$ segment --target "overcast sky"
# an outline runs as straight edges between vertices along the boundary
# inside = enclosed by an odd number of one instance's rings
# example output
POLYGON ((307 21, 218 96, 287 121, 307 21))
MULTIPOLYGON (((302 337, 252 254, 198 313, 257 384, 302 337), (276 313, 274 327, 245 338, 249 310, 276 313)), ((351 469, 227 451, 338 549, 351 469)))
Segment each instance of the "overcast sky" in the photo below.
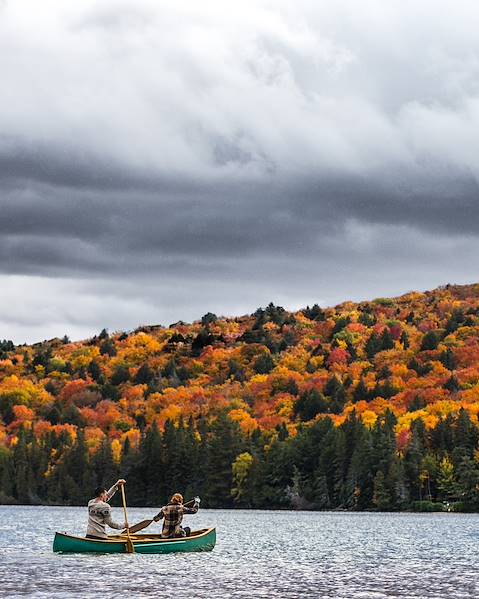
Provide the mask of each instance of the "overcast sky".
POLYGON ((323 305, 432 288, 442 284, 478 281, 479 223, 479 5, 477 1, 329 0, 181 2, 133 0, 114 1, 0 0, 0 338, 31 342, 66 334, 78 340, 102 330, 128 330, 140 325, 196 320, 209 310, 220 315, 241 315, 271 301, 292 310, 317 302, 323 305))

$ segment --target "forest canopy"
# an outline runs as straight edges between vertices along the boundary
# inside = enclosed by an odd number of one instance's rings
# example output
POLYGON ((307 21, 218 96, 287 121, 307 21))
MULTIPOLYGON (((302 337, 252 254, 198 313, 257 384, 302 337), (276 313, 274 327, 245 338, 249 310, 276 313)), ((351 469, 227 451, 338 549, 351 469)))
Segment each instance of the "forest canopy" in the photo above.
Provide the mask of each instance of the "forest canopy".
POLYGON ((91 339, 72 343, 67 336, 27 346, 0 340, 0 502, 84 504, 97 484, 107 484, 120 474, 128 480, 130 501, 137 505, 160 504, 177 489, 188 495, 201 493, 206 507, 290 507, 314 509, 436 509, 444 501, 461 509, 479 509, 479 285, 447 286, 432 291, 357 303, 347 302, 329 309, 315 305, 293 313, 271 304, 246 316, 227 319, 208 312, 199 322, 139 327, 136 331, 110 333, 105 329, 91 339))

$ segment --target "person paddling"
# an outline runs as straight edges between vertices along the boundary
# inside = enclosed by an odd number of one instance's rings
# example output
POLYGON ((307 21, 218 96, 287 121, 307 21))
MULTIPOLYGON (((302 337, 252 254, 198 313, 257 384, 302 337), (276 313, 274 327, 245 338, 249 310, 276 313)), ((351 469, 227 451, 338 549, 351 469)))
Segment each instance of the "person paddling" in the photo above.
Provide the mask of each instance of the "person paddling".
POLYGON ((193 507, 186 507, 183 503, 183 497, 180 493, 176 493, 171 497, 170 501, 166 506, 162 507, 160 511, 153 519, 156 522, 163 518, 164 518, 163 526, 161 536, 164 538, 176 538, 189 536, 191 531, 189 527, 183 528, 181 525, 184 514, 194 514, 198 512, 199 505, 201 501, 199 497, 195 497, 193 507))
POLYGON ((120 486, 127 482, 123 479, 119 479, 108 491, 102 486, 96 488, 95 493, 95 497, 88 502, 88 522, 86 538, 97 539, 104 539, 108 538, 105 528, 106 524, 113 529, 124 530, 127 526, 126 522, 117 523, 112 520, 110 506, 107 502, 111 499, 120 486))

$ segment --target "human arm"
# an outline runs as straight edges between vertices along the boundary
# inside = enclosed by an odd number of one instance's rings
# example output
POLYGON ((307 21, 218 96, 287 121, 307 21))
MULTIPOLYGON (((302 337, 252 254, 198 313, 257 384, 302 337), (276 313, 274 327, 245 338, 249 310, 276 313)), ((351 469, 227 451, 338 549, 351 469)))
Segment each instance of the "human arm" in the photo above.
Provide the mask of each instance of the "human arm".
POLYGON ((106 501, 109 501, 113 496, 116 492, 121 484, 126 484, 126 483, 125 479, 119 479, 107 492, 107 497, 106 501))
POLYGON ((126 522, 120 523, 115 522, 112 518, 110 509, 108 508, 104 513, 104 522, 111 528, 121 530, 125 529, 127 526, 126 522))
POLYGON ((164 518, 164 515, 163 508, 162 508, 159 513, 155 516, 153 518, 154 521, 157 522, 163 518, 164 518))
POLYGON ((198 512, 199 506, 201 501, 200 497, 196 496, 194 499, 194 503, 192 507, 187 507, 183 504, 183 513, 188 514, 194 514, 198 512))

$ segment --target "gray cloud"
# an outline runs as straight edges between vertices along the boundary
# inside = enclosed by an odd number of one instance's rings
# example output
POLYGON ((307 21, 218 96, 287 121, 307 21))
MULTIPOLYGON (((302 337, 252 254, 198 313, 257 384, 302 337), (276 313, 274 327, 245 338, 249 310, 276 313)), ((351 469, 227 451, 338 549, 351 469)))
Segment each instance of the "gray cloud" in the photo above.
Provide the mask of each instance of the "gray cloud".
POLYGON ((477 268, 470 257, 477 254, 479 205, 479 44, 475 27, 479 9, 467 0, 456 2, 453 14, 432 2, 391 4, 376 1, 300 2, 209 3, 200 7, 189 2, 105 1, 74 5, 53 0, 45 10, 32 0, 0 4, 0 285, 0 336, 29 341, 65 332, 83 337, 106 325, 115 330, 147 323, 196 318, 208 310, 229 314, 247 312, 271 300, 293 308, 316 301, 329 303, 477 279, 477 268))

